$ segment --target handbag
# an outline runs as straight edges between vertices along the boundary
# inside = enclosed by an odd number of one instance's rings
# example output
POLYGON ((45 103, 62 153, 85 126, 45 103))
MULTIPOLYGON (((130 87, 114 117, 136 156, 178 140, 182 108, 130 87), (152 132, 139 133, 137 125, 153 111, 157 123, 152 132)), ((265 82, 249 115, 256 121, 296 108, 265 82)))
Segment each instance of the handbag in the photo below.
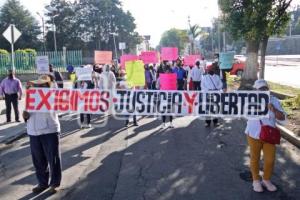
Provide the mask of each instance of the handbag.
POLYGON ((261 140, 267 143, 274 144, 280 144, 281 134, 279 129, 268 125, 264 125, 260 119, 261 129, 260 136, 260 140, 261 140))

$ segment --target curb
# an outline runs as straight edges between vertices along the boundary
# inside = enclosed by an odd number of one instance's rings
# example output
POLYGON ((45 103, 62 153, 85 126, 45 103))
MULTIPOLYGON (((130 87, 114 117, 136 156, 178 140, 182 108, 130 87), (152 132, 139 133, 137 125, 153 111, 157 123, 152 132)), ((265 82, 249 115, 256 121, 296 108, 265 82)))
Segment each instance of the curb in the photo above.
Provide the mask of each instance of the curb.
POLYGON ((276 126, 280 129, 282 137, 295 146, 300 149, 300 138, 296 136, 296 134, 286 128, 282 126, 277 124, 276 126))

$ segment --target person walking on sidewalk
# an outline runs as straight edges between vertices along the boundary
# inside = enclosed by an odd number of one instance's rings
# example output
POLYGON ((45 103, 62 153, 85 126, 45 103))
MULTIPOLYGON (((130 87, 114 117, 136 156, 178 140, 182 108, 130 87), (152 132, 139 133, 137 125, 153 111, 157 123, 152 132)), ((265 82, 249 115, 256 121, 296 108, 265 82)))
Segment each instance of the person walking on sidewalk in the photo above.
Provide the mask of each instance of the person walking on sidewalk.
MULTIPOLYGON (((40 193, 50 187, 49 193, 56 193, 56 188, 60 187, 62 175, 60 154, 59 149, 59 144, 60 124, 57 113, 53 112, 37 113, 30 113, 24 110, 23 117, 27 124, 27 132, 29 136, 30 142, 30 146, 33 164, 35 169, 35 173, 38 181, 38 185, 31 190, 35 193, 40 193), (48 181, 50 176, 50 182, 48 181)), ((49 75, 41 75, 37 81, 32 81, 27 84, 29 84, 28 88, 33 87, 45 88, 49 88, 53 87, 53 83, 49 75)))
POLYGON ((15 115, 15 120, 16 122, 20 122, 19 117, 19 111, 18 106, 19 102, 17 101, 21 100, 22 96, 22 85, 20 80, 19 79, 15 77, 15 73, 13 70, 9 70, 8 73, 8 77, 3 80, 0 85, 0 99, 5 99, 6 111, 6 117, 7 123, 11 122, 11 105, 13 105, 13 107, 15 115))
MULTIPOLYGON (((271 144, 263 141, 260 138, 262 124, 276 128, 276 122, 284 123, 286 118, 286 114, 282 108, 279 100, 273 96, 270 97, 269 112, 269 117, 260 119, 249 119, 247 122, 247 126, 245 131, 247 138, 248 144, 250 148, 250 166, 253 182, 253 190, 256 192, 263 192, 263 186, 269 191, 273 192, 277 190, 276 186, 270 181, 273 171, 275 159, 275 155, 276 149, 275 144, 271 144), (263 152, 264 165, 263 170, 263 179, 261 183, 260 179, 259 172, 260 167, 259 166, 261 151, 263 152)), ((262 91, 268 91, 269 89, 268 85, 266 81, 262 79, 256 81, 253 87, 257 90, 262 91)))

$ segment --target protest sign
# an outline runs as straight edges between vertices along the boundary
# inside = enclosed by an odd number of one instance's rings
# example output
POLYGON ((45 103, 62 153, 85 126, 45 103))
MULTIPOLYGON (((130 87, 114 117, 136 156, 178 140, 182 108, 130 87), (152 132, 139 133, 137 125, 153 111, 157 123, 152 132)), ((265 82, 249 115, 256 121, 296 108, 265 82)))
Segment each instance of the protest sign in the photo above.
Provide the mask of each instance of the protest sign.
POLYGON ((75 71, 77 78, 77 80, 81 81, 88 80, 92 80, 92 75, 93 69, 91 67, 81 68, 82 67, 77 67, 76 69, 75 67, 75 71))
POLYGON ((197 116, 206 117, 223 117, 238 118, 242 117, 253 118, 260 118, 268 116, 268 105, 270 101, 270 93, 262 91, 240 91, 227 93, 212 91, 204 93, 199 91, 171 91, 149 90, 101 90, 93 89, 89 90, 46 88, 31 88, 26 91, 26 110, 29 112, 59 112, 63 113, 74 112, 96 114, 102 114, 110 111, 116 115, 140 115, 144 116, 151 115, 197 116))
POLYGON ((236 53, 232 52, 223 52, 221 53, 220 54, 219 62, 220 64, 220 69, 231 69, 233 64, 234 58, 234 54, 236 53))
POLYGON ((127 54, 126 55, 122 55, 120 58, 121 64, 121 68, 124 69, 125 69, 125 65, 127 61, 132 61, 139 60, 139 56, 135 55, 127 54))
POLYGON ((154 64, 158 63, 158 62, 157 52, 155 51, 148 51, 146 52, 141 52, 141 55, 139 56, 140 60, 141 60, 145 63, 143 64, 148 64, 152 63, 154 64))
POLYGON ((111 64, 112 60, 112 51, 95 51, 94 54, 95 62, 94 60, 95 64, 111 64))
POLYGON ((144 64, 142 61, 138 60, 139 61, 130 61, 126 62, 126 80, 128 84, 130 87, 139 86, 145 86, 145 73, 144 64))
POLYGON ((187 66, 195 66, 195 63, 196 61, 201 59, 201 56, 199 55, 188 55, 184 57, 184 65, 187 66))
POLYGON ((177 88, 177 75, 174 73, 169 73, 163 74, 163 73, 159 75, 160 87, 161 90, 176 90, 177 88))
POLYGON ((163 47, 161 50, 161 59, 165 61, 173 61, 177 59, 178 57, 178 48, 174 47, 163 47))
POLYGON ((49 61, 48 56, 37 56, 36 59, 37 73, 40 74, 49 74, 49 61))

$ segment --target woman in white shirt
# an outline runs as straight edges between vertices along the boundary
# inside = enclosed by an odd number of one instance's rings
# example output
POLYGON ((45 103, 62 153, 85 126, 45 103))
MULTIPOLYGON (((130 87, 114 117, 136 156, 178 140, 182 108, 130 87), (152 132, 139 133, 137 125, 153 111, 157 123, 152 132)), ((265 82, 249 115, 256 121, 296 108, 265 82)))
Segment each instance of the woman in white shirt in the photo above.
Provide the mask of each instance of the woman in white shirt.
MULTIPOLYGON (((203 76, 202 79, 201 84, 201 88, 203 92, 216 91, 221 91, 223 87, 222 80, 221 82, 220 76, 219 76, 215 73, 217 68, 217 67, 214 63, 210 69, 209 69, 208 73, 203 76)), ((211 118, 207 118, 206 121, 206 127, 210 127, 211 122, 212 120, 214 124, 214 126, 218 126, 218 118, 213 118, 215 119, 211 120, 211 118)))
POLYGON ((103 67, 103 71, 100 76, 99 79, 99 83, 98 85, 101 90, 111 90, 116 88, 116 78, 114 73, 110 70, 110 66, 108 65, 104 65, 103 67))
MULTIPOLYGON (((269 117, 261 119, 248 119, 247 126, 245 132, 247 136, 247 140, 250 148, 250 167, 252 175, 253 181, 253 190, 256 192, 263 192, 263 186, 269 191, 273 192, 277 190, 276 186, 272 184, 270 180, 273 170, 275 158, 275 152, 276 148, 274 144, 267 143, 261 140, 260 141, 261 128, 262 124, 267 125, 272 127, 276 127, 276 122, 284 122, 286 118, 286 114, 282 108, 279 100, 275 97, 271 96, 270 100, 269 109, 269 117), (261 183, 260 181, 259 170, 259 166, 261 151, 263 151, 264 165, 264 170, 263 179, 261 183)), ((269 90, 268 83, 264 80, 260 79, 255 82, 254 87, 257 90, 261 91, 265 91, 269 90)))

